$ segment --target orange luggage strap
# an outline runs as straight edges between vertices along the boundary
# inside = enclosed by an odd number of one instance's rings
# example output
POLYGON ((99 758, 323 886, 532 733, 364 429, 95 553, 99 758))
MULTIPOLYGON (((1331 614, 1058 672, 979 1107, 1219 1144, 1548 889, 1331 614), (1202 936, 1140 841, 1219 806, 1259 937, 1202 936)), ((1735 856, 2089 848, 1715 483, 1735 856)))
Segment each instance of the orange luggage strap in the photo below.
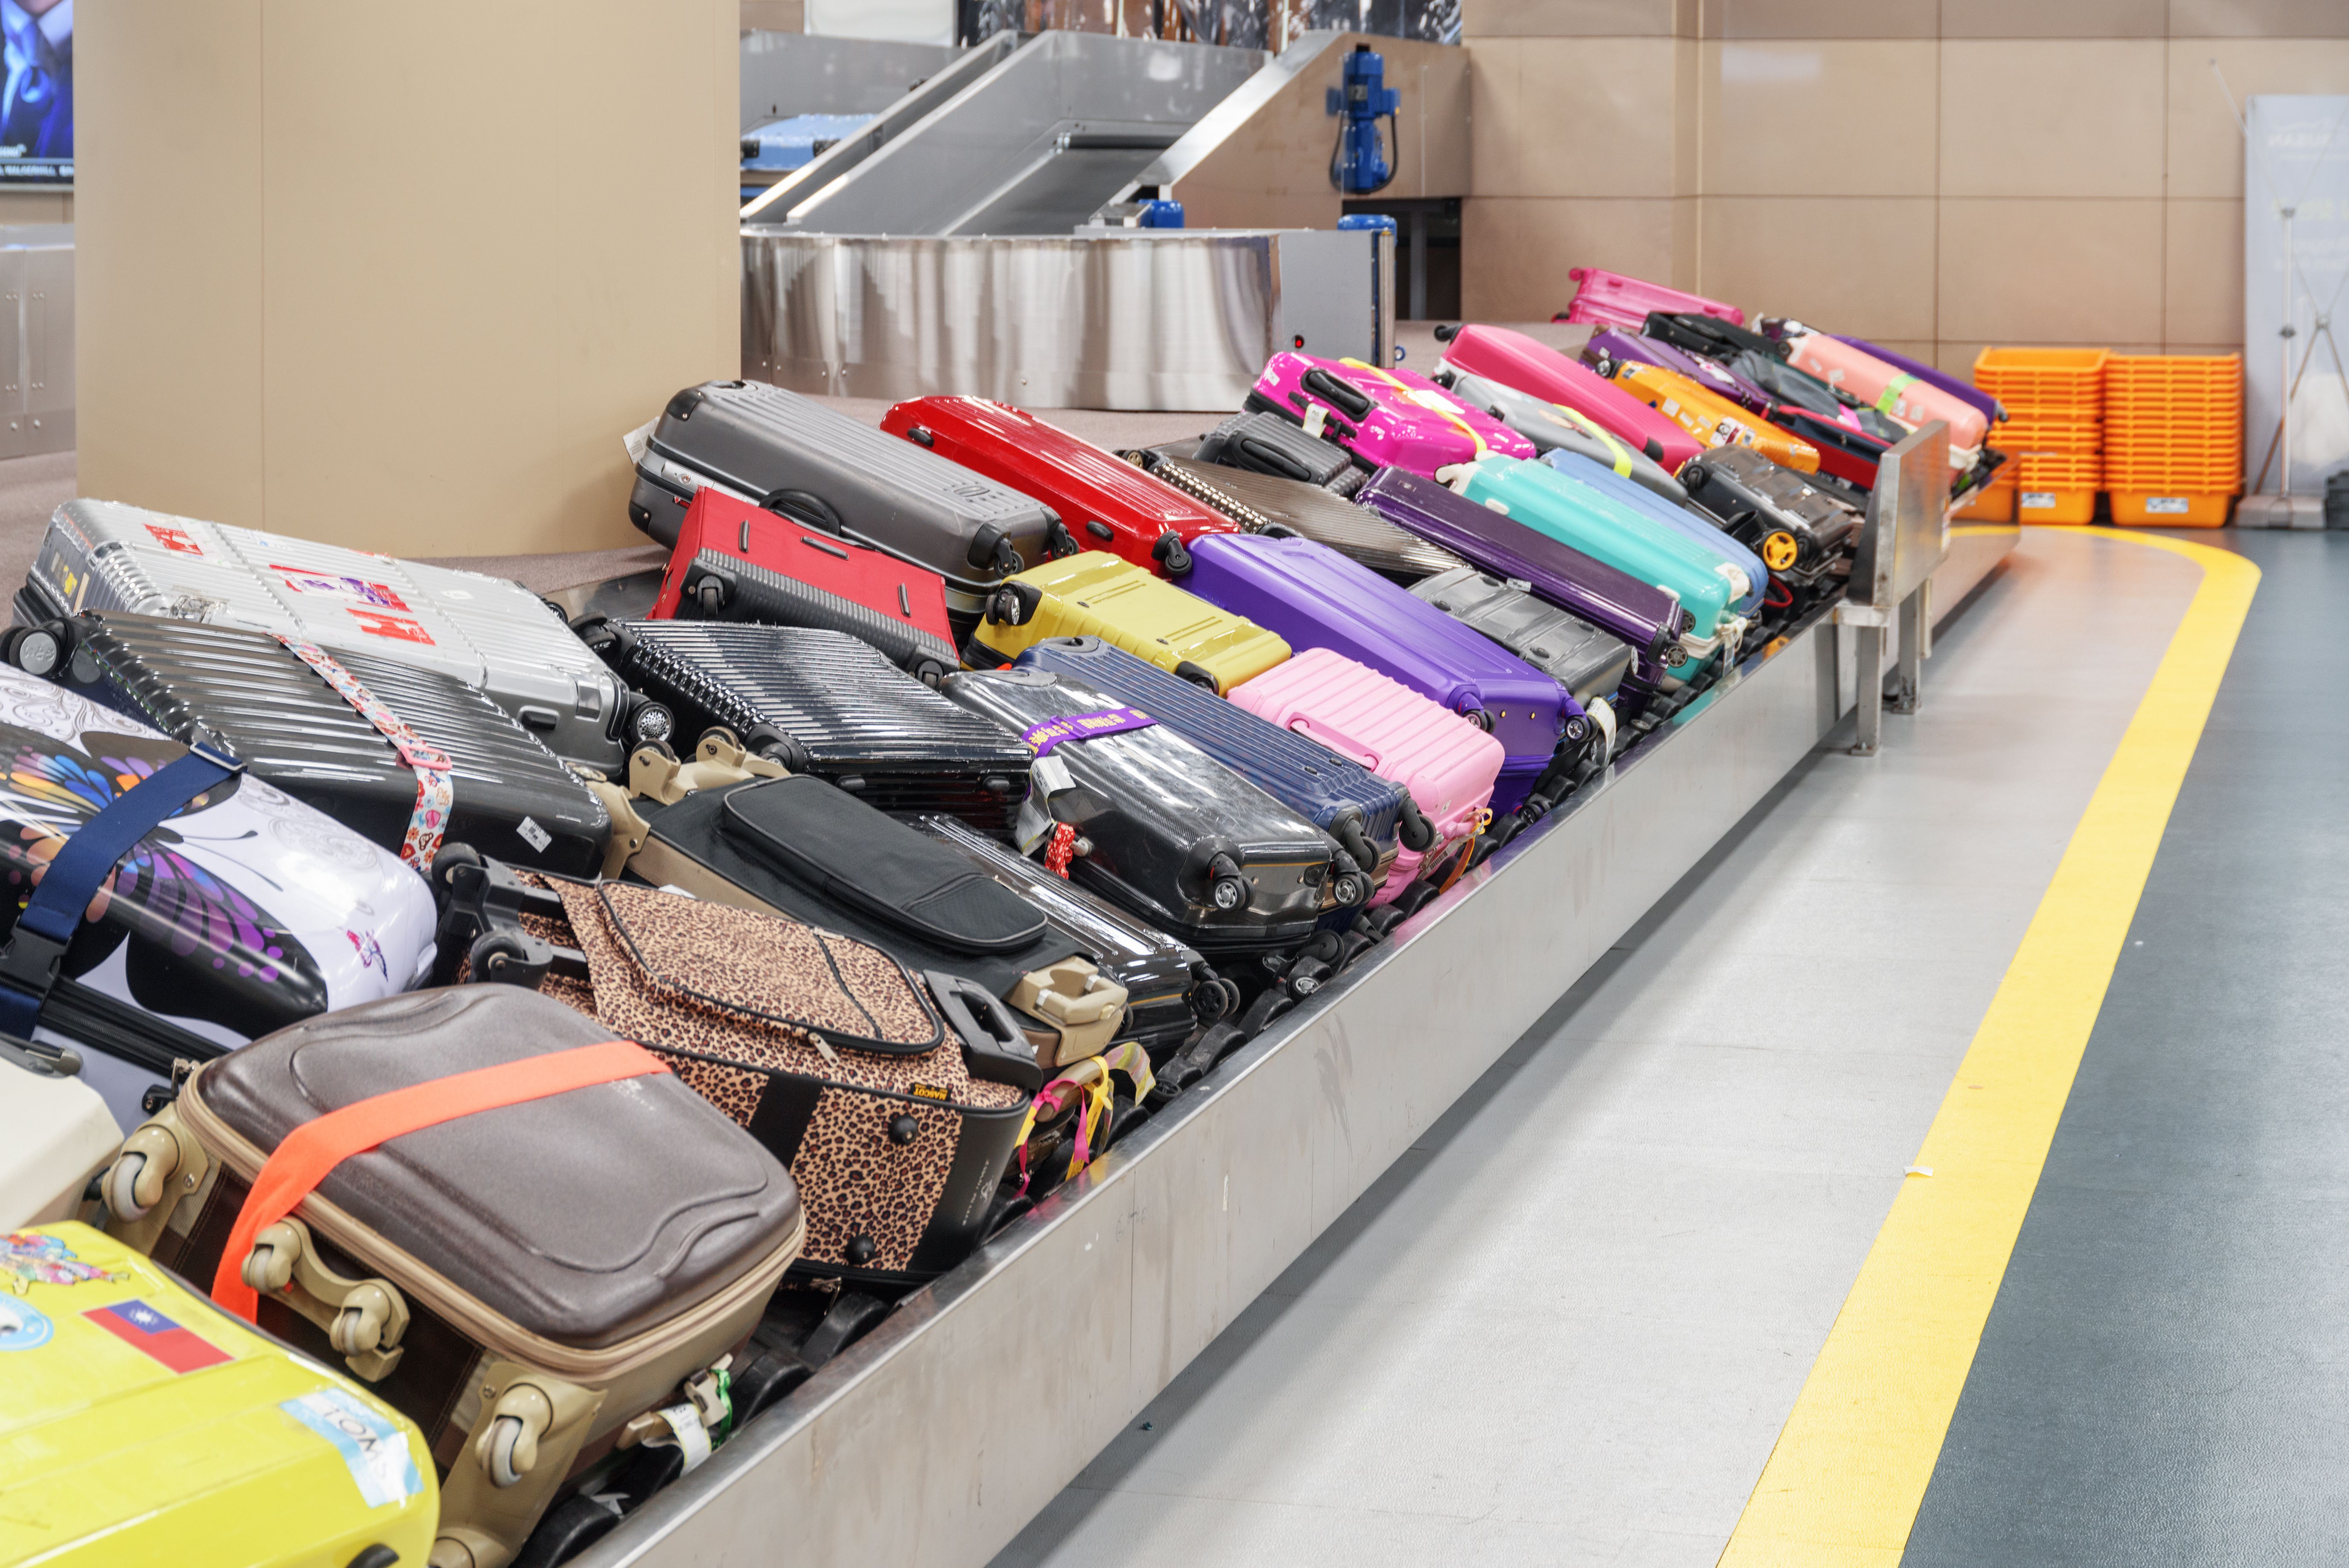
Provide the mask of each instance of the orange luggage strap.
POLYGON ((211 1287, 212 1299, 222 1309, 256 1323, 257 1293, 243 1278, 243 1265, 261 1231, 291 1214, 339 1162, 403 1135, 483 1111, 521 1104, 589 1086, 670 1071, 667 1065, 634 1042, 616 1040, 462 1073, 362 1099, 294 1128, 264 1164, 237 1217, 211 1287))

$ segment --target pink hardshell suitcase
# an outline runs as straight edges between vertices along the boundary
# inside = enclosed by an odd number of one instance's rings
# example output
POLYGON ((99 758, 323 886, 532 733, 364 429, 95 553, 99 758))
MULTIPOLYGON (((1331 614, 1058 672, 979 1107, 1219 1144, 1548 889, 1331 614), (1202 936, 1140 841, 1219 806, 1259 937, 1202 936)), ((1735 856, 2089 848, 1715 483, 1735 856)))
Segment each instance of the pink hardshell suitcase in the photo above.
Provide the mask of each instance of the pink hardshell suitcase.
POLYGON ((1563 319, 1569 324, 1609 325, 1639 329, 1650 312, 1702 313, 1744 327, 1746 317, 1739 307, 1598 268, 1570 268, 1568 275, 1580 286, 1563 319))
POLYGON ((1703 449, 1702 444, 1681 426, 1587 367, 1528 336, 1505 327, 1470 324, 1454 328, 1446 340, 1442 362, 1455 370, 1479 376, 1581 413, 1673 474, 1703 449))
POLYGON ((1936 419, 1948 421, 1952 456, 1961 450, 1979 448, 1986 435, 1987 422, 1982 410, 1928 382, 1901 371, 1868 352, 1822 332, 1789 333, 1784 338, 1791 363, 1899 421, 1917 427, 1936 419))
POLYGON ((1525 457, 1535 451, 1527 440, 1483 411, 1473 409, 1440 388, 1415 376, 1416 387, 1368 365, 1285 351, 1273 355, 1246 401, 1248 410, 1277 414, 1317 435, 1331 434, 1360 465, 1371 470, 1393 466, 1433 478, 1437 470, 1470 462, 1487 452, 1525 457))
POLYGON ((1389 876, 1371 903, 1391 902, 1409 885, 1428 860, 1440 857, 1477 830, 1493 794, 1505 754, 1500 742, 1473 722, 1381 673, 1327 649, 1310 649, 1232 690, 1227 699, 1263 718, 1310 738, 1407 789, 1436 836, 1425 852, 1400 849, 1389 876))

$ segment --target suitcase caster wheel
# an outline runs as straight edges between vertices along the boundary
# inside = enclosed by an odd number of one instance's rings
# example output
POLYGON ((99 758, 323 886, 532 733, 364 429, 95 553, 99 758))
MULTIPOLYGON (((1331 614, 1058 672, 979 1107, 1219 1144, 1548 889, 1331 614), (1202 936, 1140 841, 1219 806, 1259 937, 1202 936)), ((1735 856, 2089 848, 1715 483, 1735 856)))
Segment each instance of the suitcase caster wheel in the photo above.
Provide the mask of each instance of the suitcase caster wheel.
POLYGON ((146 1154, 126 1152, 114 1165, 104 1179, 103 1196, 108 1210, 119 1219, 134 1221, 143 1218, 151 1207, 139 1203, 135 1195, 136 1182, 147 1165, 146 1154))
POLYGON ((1227 855, 1218 854, 1209 862, 1209 900, 1217 910, 1229 911, 1243 908, 1249 898, 1249 888, 1237 865, 1227 855))
POLYGON ((1362 903, 1368 895, 1363 879, 1358 874, 1343 874, 1337 878, 1333 889, 1334 901, 1340 906, 1350 907, 1362 903))
POLYGON ((461 867, 480 867, 484 865, 483 857, 471 846, 460 843, 444 843, 437 852, 431 863, 429 880, 439 888, 450 887, 461 867))
POLYGON ((66 640, 60 629, 48 625, 16 627, 0 636, 0 656, 11 665, 29 674, 46 679, 58 673, 67 660, 66 640))
POLYGON ((1188 575, 1192 568, 1192 559, 1178 535, 1170 530, 1158 538, 1151 553, 1170 578, 1188 575))
POLYGON ((722 579, 712 576, 701 579, 689 592, 705 618, 715 618, 719 617, 724 607, 727 597, 726 585, 722 579))
POLYGON ((667 743, 673 740, 676 728, 675 716, 666 705, 648 700, 641 700, 630 711, 625 722, 625 729, 631 751, 648 745, 667 743))
POLYGON ((484 1456, 484 1468, 492 1485, 502 1490, 520 1484, 531 1465, 526 1461, 518 1464, 520 1446, 524 1436, 524 1424, 519 1417, 502 1416, 494 1422, 484 1456))
POLYGON ((518 969, 526 970, 531 956, 521 936, 511 931, 494 930, 483 934, 471 947, 468 956, 473 976, 481 980, 495 981, 505 979, 518 969))
POLYGON ((1174 671, 1177 676, 1220 696, 1220 689, 1214 675, 1204 667, 1193 661, 1185 660, 1178 663, 1174 671))
POLYGON ((1494 721, 1492 715, 1486 711, 1480 709, 1475 709, 1464 711, 1461 716, 1467 719, 1480 729, 1489 733, 1494 729, 1494 721))
POLYGON ((916 661, 908 672, 927 686, 935 690, 939 687, 945 675, 951 672, 950 668, 933 659, 923 659, 916 661))
POLYGON ((1195 1019, 1203 1024, 1211 1024, 1237 1012, 1243 1002, 1237 985, 1228 979, 1217 977, 1193 987, 1188 999, 1195 1019))

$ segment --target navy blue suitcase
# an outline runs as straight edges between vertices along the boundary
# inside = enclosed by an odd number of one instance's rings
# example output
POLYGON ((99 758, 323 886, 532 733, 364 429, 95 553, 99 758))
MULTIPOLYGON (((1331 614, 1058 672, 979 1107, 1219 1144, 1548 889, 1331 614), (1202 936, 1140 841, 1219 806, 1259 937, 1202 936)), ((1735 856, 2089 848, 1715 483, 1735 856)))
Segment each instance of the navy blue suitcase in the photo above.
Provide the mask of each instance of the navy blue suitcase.
POLYGON ((1374 883, 1383 883, 1398 845, 1423 851, 1433 836, 1404 786, 1378 775, 1359 763, 1095 637, 1061 637, 1043 639, 1022 652, 1017 665, 1071 679, 1144 712, 1331 836, 1374 883))

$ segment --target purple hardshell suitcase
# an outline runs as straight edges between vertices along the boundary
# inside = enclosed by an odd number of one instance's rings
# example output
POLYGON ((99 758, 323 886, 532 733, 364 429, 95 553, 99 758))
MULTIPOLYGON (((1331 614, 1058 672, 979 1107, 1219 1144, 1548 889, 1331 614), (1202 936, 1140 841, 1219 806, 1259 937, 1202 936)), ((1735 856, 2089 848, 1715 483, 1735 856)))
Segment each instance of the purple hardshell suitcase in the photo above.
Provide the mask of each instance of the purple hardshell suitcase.
POLYGON ((1185 589, 1278 633, 1296 649, 1324 648, 1343 654, 1477 722, 1501 742, 1506 757, 1492 804, 1496 813, 1515 808, 1560 752, 1610 746, 1614 723, 1611 709, 1591 717, 1556 680, 1410 592, 1324 545, 1301 538, 1219 535, 1202 538, 1193 549, 1194 568, 1185 589))
POLYGON ((1690 618, 1671 595, 1486 507, 1472 503, 1443 484, 1398 469, 1382 470, 1364 485, 1358 501, 1398 525, 1452 550, 1485 571, 1527 585, 1533 593, 1627 642, 1635 654, 1633 671, 1619 694, 1628 708, 1635 697, 1642 701, 1677 656, 1690 618))

